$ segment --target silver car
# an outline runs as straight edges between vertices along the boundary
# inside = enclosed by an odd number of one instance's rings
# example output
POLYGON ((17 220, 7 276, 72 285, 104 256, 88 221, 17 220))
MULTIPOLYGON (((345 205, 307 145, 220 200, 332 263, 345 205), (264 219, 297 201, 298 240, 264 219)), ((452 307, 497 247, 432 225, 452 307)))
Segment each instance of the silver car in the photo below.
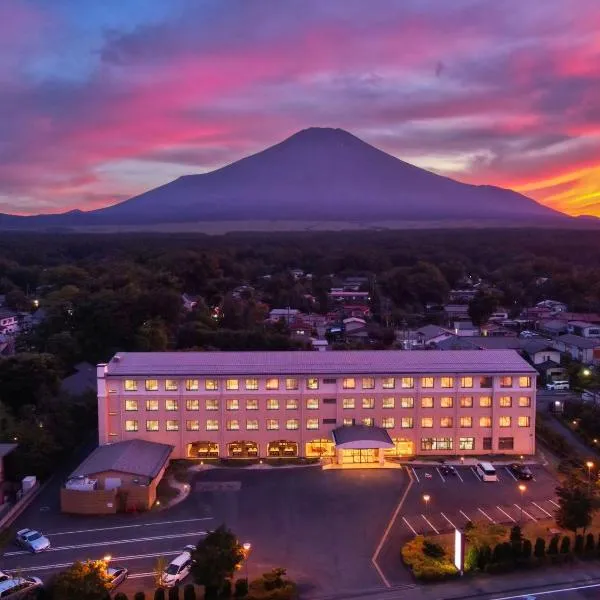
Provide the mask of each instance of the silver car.
POLYGON ((17 532, 16 537, 17 543, 27 550, 33 553, 38 553, 50 549, 50 540, 37 531, 26 528, 28 529, 23 529, 17 532))
POLYGON ((124 581, 128 576, 128 570, 123 567, 114 566, 116 567, 108 567, 107 573, 109 580, 109 584, 110 589, 114 589, 124 581))

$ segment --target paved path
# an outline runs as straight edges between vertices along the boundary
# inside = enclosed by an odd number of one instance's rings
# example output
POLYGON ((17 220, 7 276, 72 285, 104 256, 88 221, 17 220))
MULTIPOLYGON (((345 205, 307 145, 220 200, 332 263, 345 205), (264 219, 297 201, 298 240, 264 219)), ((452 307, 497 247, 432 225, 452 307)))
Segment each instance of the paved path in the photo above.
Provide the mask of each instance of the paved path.
POLYGON ((588 457, 600 459, 600 453, 590 448, 584 443, 580 439, 577 435, 555 417, 551 415, 549 418, 545 418, 542 422, 555 432, 563 436, 570 445, 579 453, 584 457, 588 457))

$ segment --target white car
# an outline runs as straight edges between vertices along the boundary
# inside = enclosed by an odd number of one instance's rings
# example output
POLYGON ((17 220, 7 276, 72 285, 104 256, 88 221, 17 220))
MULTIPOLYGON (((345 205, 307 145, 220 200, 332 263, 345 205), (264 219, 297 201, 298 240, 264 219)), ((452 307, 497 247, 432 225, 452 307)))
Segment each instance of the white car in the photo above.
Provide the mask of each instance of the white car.
POLYGON ((171 561, 171 562, 165 569, 163 572, 160 580, 161 586, 168 587, 172 587, 178 584, 186 578, 191 571, 193 561, 191 554, 187 549, 171 561))
POLYGON ((17 543, 27 550, 33 553, 41 552, 50 549, 50 542, 48 538, 44 536, 38 531, 27 528, 17 532, 16 537, 17 543))
POLYGON ((570 389, 569 384, 569 382, 565 380, 559 380, 561 381, 556 381, 548 383, 547 382, 546 389, 550 391, 559 390, 568 390, 570 389))

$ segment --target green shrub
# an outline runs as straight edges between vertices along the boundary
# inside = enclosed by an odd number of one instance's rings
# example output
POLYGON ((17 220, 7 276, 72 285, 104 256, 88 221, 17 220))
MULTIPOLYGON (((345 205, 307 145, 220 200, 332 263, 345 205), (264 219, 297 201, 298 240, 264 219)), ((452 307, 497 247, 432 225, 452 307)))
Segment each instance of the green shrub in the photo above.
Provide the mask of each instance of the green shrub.
POLYGON ((560 536, 556 535, 551 538, 548 548, 547 554, 549 555, 553 555, 554 556, 558 554, 559 546, 559 537, 560 536))
POLYGON ((145 600, 145 593, 142 591, 138 591, 140 592, 136 592, 134 596, 134 600, 145 600))
POLYGON ((183 593, 183 600, 197 600, 195 586, 192 584, 187 584, 184 586, 183 593))
POLYGON ((481 551, 479 547, 473 546, 469 546, 466 552, 465 559, 465 571, 475 571, 478 567, 479 559, 481 551))
POLYGON ((114 600, 128 600, 128 599, 127 595, 121 592, 115 593, 114 600))
POLYGON ((413 573, 416 578, 421 581, 439 581, 458 576, 458 572, 454 566, 449 563, 431 563, 429 564, 422 564, 417 568, 413 569, 413 573))
POLYGON ((231 580, 227 579, 226 579, 223 584, 219 593, 219 597, 222 598, 230 598, 232 594, 232 584, 231 580))
POLYGON ((443 558, 445 554, 444 548, 440 545, 434 542, 428 540, 424 540, 423 545, 423 553, 430 558, 439 559, 443 558))
POLYGON ((234 592, 234 596, 237 598, 244 598, 248 593, 248 580, 245 578, 240 578, 235 581, 234 592))
POLYGON ((586 534, 585 545, 584 551, 589 554, 593 552, 595 549, 595 542, 594 535, 591 533, 586 534))
POLYGON ((516 525, 511 528, 511 529, 509 538, 511 543, 515 544, 521 542, 523 539, 521 528, 520 526, 516 525))
POLYGON ((483 571, 487 565, 491 562, 492 558, 492 550, 489 545, 485 545, 480 548, 478 559, 478 568, 483 571))
POLYGON ((176 585, 168 589, 168 600, 179 600, 179 587, 176 585))
POLYGON ((564 536, 561 541, 560 546, 560 554, 569 554, 569 553, 571 549, 571 540, 568 536, 564 536))
POLYGON ((422 581, 438 581, 456 576, 458 572, 454 565, 444 558, 438 559, 425 555, 424 550, 424 544, 425 540, 423 536, 416 536, 414 539, 408 542, 402 547, 401 554, 404 563, 411 568, 414 577, 422 581))
POLYGON ((583 535, 578 534, 575 538, 574 548, 574 552, 579 555, 583 553, 584 549, 584 539, 583 535))
POLYGON ((534 553, 533 551, 535 557, 540 559, 545 557, 546 551, 545 545, 546 547, 545 540, 542 538, 538 537, 535 542, 534 551, 534 553))
POLYGON ((154 596, 154 600, 165 600, 166 596, 165 588, 159 587, 155 589, 154 596))
POLYGON ((521 558, 527 561, 531 560, 532 552, 532 544, 530 540, 525 538, 522 542, 521 547, 521 558))

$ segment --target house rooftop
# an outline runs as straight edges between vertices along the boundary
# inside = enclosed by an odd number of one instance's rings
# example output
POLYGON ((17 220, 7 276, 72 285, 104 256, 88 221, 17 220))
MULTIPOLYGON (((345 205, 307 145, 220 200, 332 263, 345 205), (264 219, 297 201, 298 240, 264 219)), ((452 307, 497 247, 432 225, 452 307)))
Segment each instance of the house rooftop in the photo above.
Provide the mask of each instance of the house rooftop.
POLYGON ((484 352, 471 350, 464 350, 440 352, 432 351, 400 351, 366 350, 362 351, 337 351, 326 353, 302 351, 200 352, 162 352, 146 353, 124 352, 114 356, 106 367, 107 376, 122 377, 165 376, 173 375, 186 376, 231 376, 275 374, 282 375, 355 374, 361 373, 376 374, 405 373, 481 373, 534 372, 533 368, 513 350, 492 350, 484 352))
POLYGON ((565 334, 558 337, 556 341, 570 346, 574 346, 583 349, 592 349, 600 347, 600 339, 596 338, 586 338, 572 334, 565 334))
POLYGON ((17 448, 18 444, 14 443, 0 443, 0 458, 3 458, 9 454, 17 448))

